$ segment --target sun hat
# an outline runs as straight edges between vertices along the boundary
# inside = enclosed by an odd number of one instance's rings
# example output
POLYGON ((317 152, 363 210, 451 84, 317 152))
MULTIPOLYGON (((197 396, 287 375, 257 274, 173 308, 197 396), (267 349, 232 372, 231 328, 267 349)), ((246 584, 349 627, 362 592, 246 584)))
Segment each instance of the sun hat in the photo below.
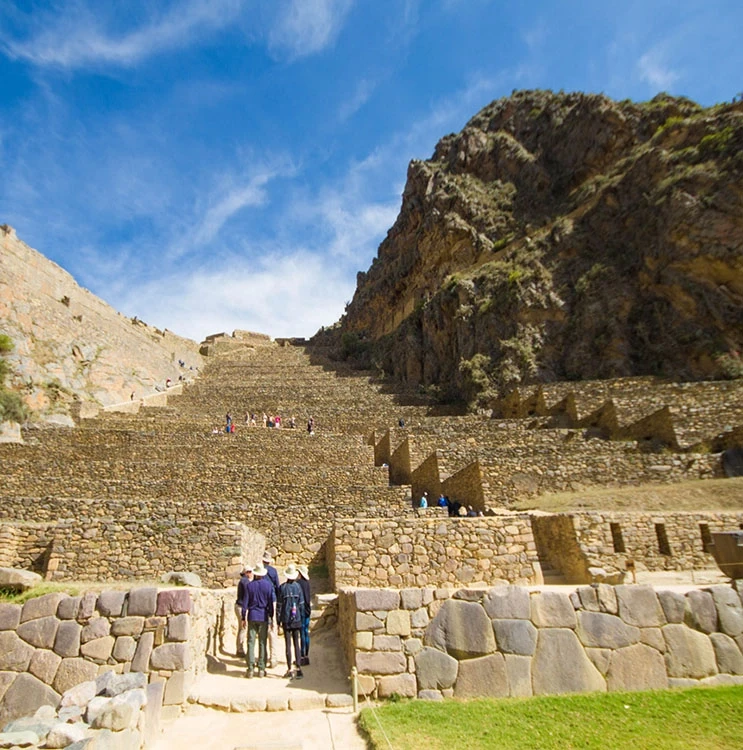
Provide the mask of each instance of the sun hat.
POLYGON ((310 579, 307 565, 301 564, 297 566, 299 572, 302 576, 304 579, 309 580, 310 579))
POLYGON ((270 553, 266 550, 267 551, 264 551, 262 559, 264 563, 266 563, 270 564, 272 561, 272 557, 270 553))
POLYGON ((287 567, 285 571, 285 577, 289 580, 293 581, 299 576, 299 572, 297 568, 294 563, 290 563, 287 567))
POLYGON ((261 564, 256 565, 253 570, 254 576, 265 576, 267 573, 267 569, 261 564))

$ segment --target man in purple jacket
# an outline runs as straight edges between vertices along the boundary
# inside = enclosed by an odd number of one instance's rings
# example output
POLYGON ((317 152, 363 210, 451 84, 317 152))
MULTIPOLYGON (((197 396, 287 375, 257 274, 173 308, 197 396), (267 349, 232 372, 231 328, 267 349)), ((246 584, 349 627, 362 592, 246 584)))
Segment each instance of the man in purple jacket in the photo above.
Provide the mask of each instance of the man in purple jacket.
POLYGON ((267 639, 269 624, 273 620, 274 608, 273 602, 275 597, 273 585, 267 576, 266 568, 261 563, 253 569, 254 579, 248 583, 247 594, 242 607, 243 618, 248 624, 248 648, 246 677, 250 678, 256 675, 263 678, 266 674, 266 661, 267 639), (255 643, 258 638, 258 670, 254 673, 255 659, 255 643))

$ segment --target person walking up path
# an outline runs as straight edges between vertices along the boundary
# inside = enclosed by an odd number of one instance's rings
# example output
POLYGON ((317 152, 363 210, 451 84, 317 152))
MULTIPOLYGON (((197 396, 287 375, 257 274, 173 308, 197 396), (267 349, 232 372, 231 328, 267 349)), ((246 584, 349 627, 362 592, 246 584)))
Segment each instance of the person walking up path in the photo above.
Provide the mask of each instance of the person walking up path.
POLYGON ((265 677, 266 669, 267 633, 274 614, 274 592, 272 582, 266 577, 267 571, 263 564, 256 566, 253 571, 254 579, 247 585, 247 596, 242 608, 243 618, 247 623, 248 629, 248 647, 246 679, 254 676, 265 677), (256 640, 258 640, 258 656, 257 673, 255 669, 255 650, 256 640))
POLYGON ((280 587, 277 608, 277 618, 282 629, 283 627, 286 649, 287 672, 283 676, 287 678, 300 680, 304 676, 301 667, 300 636, 305 605, 305 600, 302 588, 297 581, 299 572, 294 564, 290 564, 285 571, 286 581, 280 587), (292 672, 292 644, 294 651, 294 663, 297 669, 292 672))

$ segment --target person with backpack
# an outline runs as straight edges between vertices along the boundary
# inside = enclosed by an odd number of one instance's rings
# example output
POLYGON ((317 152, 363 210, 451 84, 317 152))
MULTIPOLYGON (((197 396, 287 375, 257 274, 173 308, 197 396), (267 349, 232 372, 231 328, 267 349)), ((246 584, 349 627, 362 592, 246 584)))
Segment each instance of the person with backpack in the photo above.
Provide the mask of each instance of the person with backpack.
POLYGON ((305 607, 302 619, 301 636, 300 640, 301 646, 301 655, 300 662, 302 666, 306 666, 310 664, 309 656, 310 636, 311 606, 311 594, 310 579, 307 565, 297 565, 300 574, 298 582, 303 591, 305 602, 305 607))
POLYGON ((306 605, 304 594, 301 586, 297 581, 299 571, 292 562, 285 571, 286 580, 279 588, 277 607, 277 619, 284 632, 286 651, 287 670, 283 678, 302 680, 300 638, 303 617, 306 605), (296 671, 292 672, 292 644, 294 649, 296 671))

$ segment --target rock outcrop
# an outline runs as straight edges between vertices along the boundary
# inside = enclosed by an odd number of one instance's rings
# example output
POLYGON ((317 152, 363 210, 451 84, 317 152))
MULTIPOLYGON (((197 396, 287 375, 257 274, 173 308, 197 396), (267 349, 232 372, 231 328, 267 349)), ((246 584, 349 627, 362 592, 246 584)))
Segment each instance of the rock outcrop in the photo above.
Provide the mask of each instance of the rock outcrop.
POLYGON ((15 348, 7 357, 12 374, 6 379, 6 385, 19 392, 32 412, 34 420, 68 422, 72 404, 80 402, 104 406, 150 394, 170 377, 175 383, 182 374, 192 375, 202 362, 197 343, 122 315, 90 292, 80 287, 70 274, 18 239, 12 227, 0 226, 0 331, 12 339, 15 348))
POLYGON ((704 108, 686 99, 659 95, 648 103, 615 102, 604 96, 527 91, 490 103, 459 132, 442 138, 429 161, 411 161, 400 213, 367 273, 359 273, 356 293, 339 325, 318 335, 315 341, 334 345, 340 356, 374 365, 401 380, 439 393, 441 397, 485 405, 522 383, 649 374, 686 380, 743 376, 743 233, 743 102, 704 108))

